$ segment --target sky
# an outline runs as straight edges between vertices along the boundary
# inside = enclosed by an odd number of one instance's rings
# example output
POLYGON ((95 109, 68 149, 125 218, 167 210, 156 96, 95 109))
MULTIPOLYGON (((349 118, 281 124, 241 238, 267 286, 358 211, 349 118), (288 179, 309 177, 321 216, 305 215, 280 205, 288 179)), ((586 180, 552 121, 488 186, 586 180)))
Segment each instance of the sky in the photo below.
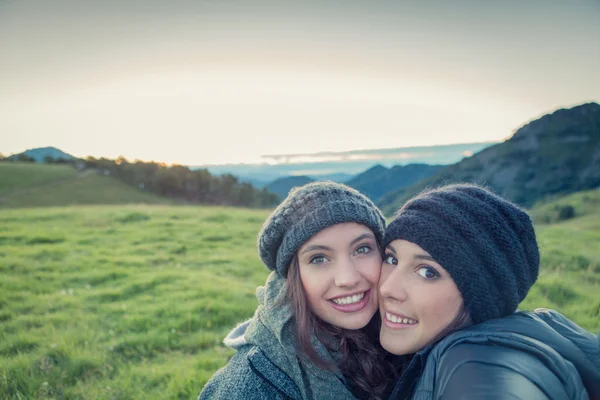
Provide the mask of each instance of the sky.
POLYGON ((524 124, 553 110, 600 99, 600 2, 596 0, 414 1, 374 1, 137 0, 0 0, 0 152, 6 155, 36 147, 55 146, 73 155, 151 160, 192 165, 263 162, 287 155, 505 140, 524 124))

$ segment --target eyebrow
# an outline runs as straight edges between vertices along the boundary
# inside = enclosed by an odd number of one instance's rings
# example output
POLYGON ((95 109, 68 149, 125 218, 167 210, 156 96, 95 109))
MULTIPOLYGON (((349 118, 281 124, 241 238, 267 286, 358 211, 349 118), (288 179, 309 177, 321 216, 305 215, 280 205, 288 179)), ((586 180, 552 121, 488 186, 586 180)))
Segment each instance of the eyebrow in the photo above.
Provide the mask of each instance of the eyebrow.
POLYGON ((311 246, 302 251, 300 254, 304 254, 315 250, 320 250, 329 251, 333 250, 330 247, 321 245, 314 245, 312 246, 311 246))
MULTIPOLYGON (((413 259, 418 260, 422 260, 431 261, 437 263, 438 263, 434 258, 429 255, 425 254, 418 254, 414 256, 413 259)), ((389 243, 386 247, 389 251, 390 249, 395 256, 397 253, 393 246, 390 244, 389 243)))
POLYGON ((428 255, 421 254, 414 256, 414 259, 421 260, 431 261, 437 263, 437 261, 432 257, 428 255))
POLYGON ((350 244, 350 246, 351 246, 362 240, 367 239, 371 239, 375 240, 375 238, 373 234, 369 233, 365 233, 361 235, 353 240, 350 244))
MULTIPOLYGON (((305 254, 305 253, 317 250, 330 251, 334 250, 333 249, 327 246, 321 245, 312 245, 303 250, 300 254, 305 254)), ((356 238, 350 242, 350 246, 351 246, 365 239, 371 239, 375 240, 375 238, 373 234, 369 233, 364 233, 356 238)))

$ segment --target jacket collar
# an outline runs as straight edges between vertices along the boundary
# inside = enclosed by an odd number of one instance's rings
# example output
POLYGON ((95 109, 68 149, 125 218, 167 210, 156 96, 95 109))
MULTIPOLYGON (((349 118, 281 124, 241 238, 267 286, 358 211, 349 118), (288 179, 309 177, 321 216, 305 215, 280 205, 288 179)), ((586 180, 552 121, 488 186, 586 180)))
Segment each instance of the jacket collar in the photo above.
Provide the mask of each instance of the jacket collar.
POLYGON ((445 350, 459 343, 484 343, 522 349, 525 352, 533 354, 539 352, 556 357, 562 357, 570 362, 580 375, 582 379, 590 398, 600 398, 600 337, 590 334, 556 311, 547 309, 539 309, 534 312, 516 312, 508 316, 491 320, 462 329, 423 349, 413 356, 408 366, 403 372, 390 398, 399 399, 406 399, 411 397, 413 391, 424 371, 429 357, 440 359, 445 350))

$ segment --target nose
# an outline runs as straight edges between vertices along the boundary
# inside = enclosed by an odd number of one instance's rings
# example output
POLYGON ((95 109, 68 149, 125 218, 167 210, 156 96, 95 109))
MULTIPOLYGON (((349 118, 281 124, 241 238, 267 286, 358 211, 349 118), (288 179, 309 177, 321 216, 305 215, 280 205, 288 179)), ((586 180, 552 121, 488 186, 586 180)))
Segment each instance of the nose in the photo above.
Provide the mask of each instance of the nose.
POLYGON ((399 268, 398 267, 394 268, 383 264, 379 282, 379 294, 384 298, 400 301, 405 301, 407 298, 407 293, 405 285, 406 281, 405 277, 403 277, 399 268))
POLYGON ((354 287, 359 284, 362 279, 362 276, 354 264, 351 260, 348 260, 340 264, 338 269, 337 267, 336 274, 334 280, 335 284, 339 287, 346 287, 350 288, 354 287))

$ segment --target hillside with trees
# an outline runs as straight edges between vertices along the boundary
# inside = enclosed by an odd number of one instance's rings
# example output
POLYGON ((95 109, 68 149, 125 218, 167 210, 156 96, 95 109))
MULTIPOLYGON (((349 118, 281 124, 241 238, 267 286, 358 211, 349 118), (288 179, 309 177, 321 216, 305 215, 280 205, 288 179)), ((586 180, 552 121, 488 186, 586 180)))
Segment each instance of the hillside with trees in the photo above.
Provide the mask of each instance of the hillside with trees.
POLYGON ((518 129, 512 137, 505 142, 489 147, 462 161, 442 169, 436 174, 411 186, 387 193, 377 203, 387 215, 393 214, 406 200, 427 187, 434 187, 453 182, 471 182, 486 185, 499 194, 523 206, 528 207, 549 196, 570 194, 579 191, 600 187, 600 106, 596 103, 588 103, 568 109, 561 109, 533 121, 518 129))
POLYGON ((214 176, 205 170, 191 170, 187 167, 179 165, 168 166, 162 163, 137 161, 131 162, 122 157, 115 160, 90 157, 83 160, 74 158, 70 160, 46 158, 44 163, 37 163, 28 155, 21 153, 12 159, 5 159, 0 164, 0 204, 13 207, 20 204, 41 206, 48 205, 85 204, 105 204, 139 202, 157 203, 162 202, 159 198, 185 204, 209 204, 248 207, 271 207, 277 204, 279 200, 277 195, 264 189, 259 190, 231 175, 214 176), (27 198, 27 193, 37 197, 34 201, 27 198))
POLYGON ((57 207, 87 205, 116 205, 135 204, 158 205, 177 204, 177 201, 148 192, 144 192, 130 185, 126 184, 111 177, 98 174, 91 170, 80 172, 67 165, 49 165, 33 163, 16 163, 0 163, 0 209, 42 207, 57 207))
POLYGON ((151 192, 166 197, 185 201, 191 203, 211 204, 252 207, 270 207, 278 203, 277 195, 265 189, 257 190, 249 183, 239 181, 237 177, 228 174, 220 176, 213 176, 206 169, 192 170, 185 166, 179 165, 168 166, 163 163, 136 161, 130 162, 123 157, 112 160, 104 158, 97 159, 89 156, 85 161, 85 169, 95 169, 100 173, 113 177, 123 182, 136 187, 143 191, 151 192))

